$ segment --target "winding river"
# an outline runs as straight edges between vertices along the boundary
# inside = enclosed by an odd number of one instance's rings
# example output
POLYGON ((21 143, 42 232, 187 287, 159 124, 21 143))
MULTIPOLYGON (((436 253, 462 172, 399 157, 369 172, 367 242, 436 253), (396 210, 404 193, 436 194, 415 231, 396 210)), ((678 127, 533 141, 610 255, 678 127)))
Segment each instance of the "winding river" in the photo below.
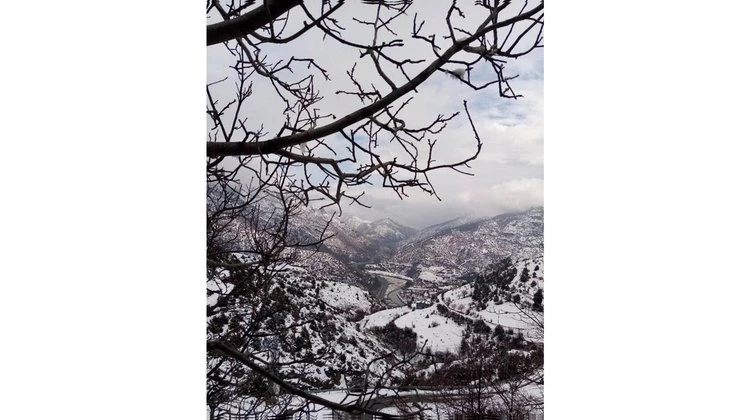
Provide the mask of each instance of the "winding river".
POLYGON ((382 300, 390 307, 397 307, 407 305, 400 297, 399 292, 403 288, 407 281, 406 279, 398 277, 393 277, 385 274, 377 273, 376 274, 381 283, 378 293, 378 299, 382 300))

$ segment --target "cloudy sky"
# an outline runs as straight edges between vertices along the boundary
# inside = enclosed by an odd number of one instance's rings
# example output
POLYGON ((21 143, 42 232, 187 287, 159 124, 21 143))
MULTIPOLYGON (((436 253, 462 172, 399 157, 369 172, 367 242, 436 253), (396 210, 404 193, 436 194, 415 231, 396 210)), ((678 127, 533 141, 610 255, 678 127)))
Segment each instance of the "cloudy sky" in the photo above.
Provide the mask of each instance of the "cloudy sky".
MULTIPOLYGON (((436 73, 419 88, 404 116, 415 126, 431 120, 440 113, 449 115, 462 109, 463 99, 467 100, 474 121, 483 143, 481 154, 471 165, 472 176, 463 175, 448 169, 431 173, 430 178, 441 200, 413 189, 408 199, 400 200, 394 192, 373 186, 365 189, 366 197, 363 201, 372 207, 344 206, 344 212, 370 219, 388 217, 408 225, 419 228, 462 215, 487 216, 543 205, 544 188, 543 75, 544 69, 543 50, 539 49, 527 56, 507 63, 505 73, 519 75, 512 83, 515 92, 524 96, 516 100, 500 98, 492 88, 478 92, 442 73, 436 73)), ((330 73, 331 81, 317 80, 316 85, 326 97, 319 105, 324 114, 328 112, 343 115, 354 110, 358 103, 350 98, 332 93, 340 89, 353 89, 346 73, 356 60, 358 79, 366 86, 372 83, 381 88, 385 86, 378 78, 369 60, 360 60, 357 50, 341 47, 329 39, 323 40, 320 33, 312 33, 283 46, 262 50, 271 60, 291 57, 315 57, 317 63, 330 73)), ((463 112, 439 136, 435 156, 439 163, 459 160, 472 155, 475 142, 470 126, 463 112)), ((270 86, 257 82, 254 86, 254 96, 243 112, 254 120, 262 121, 267 131, 274 132, 281 123, 279 101, 270 86)), ((230 75, 229 81, 219 86, 215 94, 228 99, 233 94, 232 73, 229 68, 234 62, 222 45, 208 47, 208 80, 214 81, 230 75)), ((370 16, 374 11, 374 6, 349 1, 336 15, 346 30, 347 37, 367 43, 372 37, 371 30, 354 22, 353 16, 370 16)), ((430 62, 433 55, 424 42, 408 40, 412 20, 409 16, 393 26, 398 33, 404 33, 405 45, 396 53, 401 57, 428 59, 426 63, 412 68, 410 74, 415 74, 430 62)), ((440 35, 446 34, 445 13, 449 2, 417 2, 411 10, 427 21, 424 28, 440 35)), ((466 16, 464 28, 475 28, 482 19, 481 13, 472 13, 474 0, 462 1, 466 16)), ((482 66, 472 70, 472 80, 486 80, 490 76, 482 66)), ((398 85, 406 80, 391 69, 389 74, 398 85)), ((325 141, 334 148, 341 140, 331 137, 325 141)))

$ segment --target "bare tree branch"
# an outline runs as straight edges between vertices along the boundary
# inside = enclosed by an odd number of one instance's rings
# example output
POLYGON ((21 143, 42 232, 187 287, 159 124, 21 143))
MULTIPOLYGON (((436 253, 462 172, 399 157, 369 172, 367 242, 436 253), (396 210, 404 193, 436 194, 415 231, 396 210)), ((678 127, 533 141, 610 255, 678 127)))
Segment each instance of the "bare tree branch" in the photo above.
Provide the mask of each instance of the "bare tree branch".
POLYGON ((209 341, 207 347, 209 351, 219 351, 231 357, 260 374, 264 377, 272 381, 291 394, 299 396, 316 404, 340 411, 357 414, 362 413, 376 415, 382 418, 389 419, 411 418, 415 413, 411 413, 404 415, 392 415, 386 414, 358 405, 346 405, 333 402, 312 394, 293 386, 264 368, 258 365, 245 355, 221 342, 209 341))
POLYGON ((207 28, 207 45, 210 46, 242 37, 272 22, 296 6, 300 5, 303 0, 265 0, 262 5, 236 18, 209 25, 207 28))
POLYGON ((207 142, 207 153, 209 157, 250 155, 275 153, 280 150, 333 134, 365 118, 372 116, 416 88, 454 55, 468 46, 479 37, 496 29, 511 25, 514 23, 531 17, 543 9, 543 3, 523 14, 515 16, 499 23, 485 27, 470 37, 456 42, 426 68, 411 80, 379 100, 367 106, 361 108, 333 122, 322 127, 312 129, 304 132, 255 143, 235 142, 218 143, 214 142, 207 142))

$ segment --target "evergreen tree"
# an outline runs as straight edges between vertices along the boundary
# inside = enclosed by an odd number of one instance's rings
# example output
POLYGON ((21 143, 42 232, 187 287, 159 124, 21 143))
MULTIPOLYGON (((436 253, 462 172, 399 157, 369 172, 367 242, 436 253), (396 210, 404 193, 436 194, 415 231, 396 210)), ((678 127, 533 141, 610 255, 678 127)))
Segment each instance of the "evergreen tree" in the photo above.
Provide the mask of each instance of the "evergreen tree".
POLYGON ((526 283, 529 279, 529 271, 527 267, 524 267, 519 280, 521 281, 519 282, 526 283))
POLYGON ((542 289, 538 289, 536 293, 534 294, 533 299, 533 304, 532 309, 536 311, 543 312, 543 304, 542 306, 543 298, 543 291, 542 289))

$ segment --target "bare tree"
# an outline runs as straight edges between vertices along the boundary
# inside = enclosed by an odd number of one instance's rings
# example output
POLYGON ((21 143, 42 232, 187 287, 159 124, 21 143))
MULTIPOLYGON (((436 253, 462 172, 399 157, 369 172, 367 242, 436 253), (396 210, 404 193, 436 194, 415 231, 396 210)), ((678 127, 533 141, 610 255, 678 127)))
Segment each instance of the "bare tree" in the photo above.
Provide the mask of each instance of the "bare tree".
POLYGON ((520 375, 501 382, 493 383, 493 391, 500 399, 502 403, 496 405, 496 410, 503 415, 506 420, 528 420, 533 412, 543 411, 543 393, 537 389, 538 384, 536 381, 525 379, 520 375))
MULTIPOLYGON (((284 310, 284 293, 273 282, 299 249, 315 249, 327 238, 324 225, 313 236, 297 235, 289 223, 304 206, 335 207, 340 213, 342 203, 364 204, 361 200, 365 186, 378 185, 403 198, 414 190, 438 196, 429 174, 441 169, 467 175, 483 144, 470 112, 469 100, 458 100, 451 114, 438 114, 427 120, 416 118, 412 108, 421 86, 434 75, 449 77, 466 86, 468 93, 494 90, 501 99, 520 98, 510 85, 515 76, 507 73, 506 62, 518 59, 543 46, 544 3, 481 0, 445 2, 442 28, 427 20, 411 1, 363 1, 367 8, 356 7, 356 3, 331 0, 207 0, 207 46, 225 51, 232 61, 232 74, 206 83, 208 126, 207 154, 208 391, 210 417, 248 417, 264 404, 280 404, 283 395, 295 395, 324 406, 351 412, 369 412, 363 405, 345 406, 324 401, 290 382, 274 359, 273 348, 289 331, 298 331, 306 321, 291 325, 277 319, 284 310), (449 124, 457 125, 462 120, 474 142, 474 150, 447 161, 439 161, 441 138, 449 124), (308 55, 298 47, 321 42, 352 59, 344 74, 334 74, 324 56, 308 55), (404 52, 406 43, 422 47, 404 52)), ((303 373, 316 356, 287 362, 303 373)), ((391 367, 404 365, 408 359, 392 362, 391 367)))
POLYGON ((216 11, 225 21, 208 26, 209 44, 226 41, 224 45, 235 58, 236 97, 223 104, 212 95, 218 80, 207 85, 208 104, 207 113, 212 124, 207 145, 209 173, 216 176, 218 167, 242 168, 256 179, 271 178, 306 204, 315 199, 324 199, 337 206, 344 197, 357 202, 359 196, 350 194, 349 188, 373 183, 376 176, 377 183, 401 196, 406 195, 409 188, 417 188, 429 194, 436 194, 428 174, 442 168, 466 173, 470 162, 477 157, 482 145, 464 100, 462 110, 476 140, 475 152, 451 162, 435 162, 438 135, 461 114, 461 107, 449 116, 438 115, 423 125, 413 127, 404 116, 419 86, 438 71, 453 75, 463 68, 460 81, 474 90, 495 88, 500 98, 518 98, 510 84, 514 76, 505 75, 506 60, 519 58, 542 45, 543 3, 513 9, 510 1, 481 1, 469 6, 476 15, 477 8, 485 15, 481 23, 461 22, 467 13, 454 1, 446 10, 444 35, 424 32, 425 23, 416 12, 411 14, 412 2, 383 2, 373 6, 369 16, 353 16, 351 28, 335 16, 345 8, 343 1, 322 1, 314 8, 309 2, 272 0, 242 14, 249 4, 233 2, 223 5, 217 0, 209 2, 208 12, 216 11), (277 45, 298 42, 319 42, 323 39, 334 47, 357 52, 359 57, 346 73, 352 88, 336 90, 335 96, 356 98, 361 105, 341 117, 318 107, 325 102, 320 85, 330 80, 330 73, 318 63, 320 59, 280 53, 272 60, 264 51, 283 52, 277 45), (283 118, 271 132, 264 122, 251 119, 240 111, 261 85, 265 85, 279 100, 261 99, 265 103, 277 103, 283 118), (414 42, 422 42, 433 60, 404 58, 401 51, 407 35, 414 42), (355 29, 368 35, 369 42, 348 39, 347 32, 355 29), (471 73, 481 69, 494 75, 483 80, 475 80, 471 73), (391 28, 402 27, 410 22, 410 33, 397 33, 391 28), (234 38, 214 37, 216 33, 230 33, 234 38), (254 24, 246 27, 241 24, 247 20, 254 24), (369 81, 366 72, 377 76, 369 81), (502 16, 512 9, 514 14, 502 16), (236 30, 244 27, 241 36, 236 30), (227 157, 237 157, 229 163, 227 157))

